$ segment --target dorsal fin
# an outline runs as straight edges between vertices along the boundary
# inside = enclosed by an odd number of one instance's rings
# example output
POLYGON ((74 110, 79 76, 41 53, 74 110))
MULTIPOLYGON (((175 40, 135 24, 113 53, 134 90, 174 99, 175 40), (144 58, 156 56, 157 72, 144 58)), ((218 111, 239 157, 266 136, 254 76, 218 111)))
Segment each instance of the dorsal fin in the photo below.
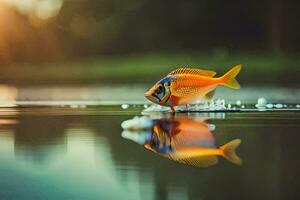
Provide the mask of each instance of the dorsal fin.
POLYGON ((177 69, 176 69, 170 73, 168 74, 171 75, 185 74, 198 75, 212 77, 216 74, 216 72, 207 70, 203 70, 195 68, 179 68, 177 69))

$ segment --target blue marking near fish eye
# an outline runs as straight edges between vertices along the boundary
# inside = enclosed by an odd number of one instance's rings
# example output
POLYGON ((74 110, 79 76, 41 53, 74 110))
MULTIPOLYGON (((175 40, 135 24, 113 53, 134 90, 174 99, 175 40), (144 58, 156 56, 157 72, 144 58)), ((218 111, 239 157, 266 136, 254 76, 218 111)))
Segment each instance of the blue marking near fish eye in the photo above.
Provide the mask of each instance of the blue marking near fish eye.
POLYGON ((169 87, 171 84, 171 78, 172 77, 168 76, 159 81, 159 83, 163 84, 161 85, 167 84, 169 87))

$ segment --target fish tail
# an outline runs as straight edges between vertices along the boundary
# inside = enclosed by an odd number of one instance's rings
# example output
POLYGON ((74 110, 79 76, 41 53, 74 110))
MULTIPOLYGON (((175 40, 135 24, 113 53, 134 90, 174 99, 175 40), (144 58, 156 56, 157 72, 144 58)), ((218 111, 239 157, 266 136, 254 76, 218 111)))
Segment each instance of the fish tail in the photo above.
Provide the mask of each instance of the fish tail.
POLYGON ((241 140, 239 139, 235 139, 220 147, 220 148, 222 152, 223 157, 229 161, 233 163, 238 165, 242 165, 242 161, 238 156, 236 153, 236 149, 237 149, 241 142, 241 140))
POLYGON ((221 78, 222 82, 221 84, 230 88, 235 89, 240 89, 240 85, 235 78, 237 76, 241 69, 242 65, 240 64, 235 66, 224 75, 221 78))

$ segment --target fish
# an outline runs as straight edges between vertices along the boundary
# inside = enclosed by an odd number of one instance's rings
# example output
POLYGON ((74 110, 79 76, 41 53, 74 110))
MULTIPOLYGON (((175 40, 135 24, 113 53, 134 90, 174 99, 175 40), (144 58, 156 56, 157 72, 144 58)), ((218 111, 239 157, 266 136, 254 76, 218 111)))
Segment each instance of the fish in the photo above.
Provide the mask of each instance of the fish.
POLYGON ((241 70, 242 66, 241 64, 235 66, 221 77, 213 77, 217 74, 215 71, 196 69, 198 68, 180 68, 176 69, 160 80, 144 94, 147 99, 158 105, 170 107, 171 112, 175 112, 174 106, 186 105, 194 102, 200 99, 211 99, 214 95, 216 87, 220 85, 228 87, 234 89, 240 89, 240 85, 235 78, 241 70))
POLYGON ((218 157, 220 156, 237 165, 242 165, 242 161, 236 153, 236 150, 241 143, 241 139, 235 139, 219 147, 216 145, 215 138, 211 131, 215 128, 210 124, 197 120, 184 117, 170 119, 166 118, 160 119, 153 119, 155 120, 144 118, 139 119, 135 118, 133 123, 128 120, 122 123, 122 127, 128 128, 122 132, 122 137, 133 141, 141 145, 148 150, 168 159, 189 165, 203 168, 212 166, 218 163, 218 157), (129 127, 128 124, 133 124, 137 125, 137 121, 148 120, 148 123, 138 123, 141 124, 153 124, 145 128, 141 127, 129 127))

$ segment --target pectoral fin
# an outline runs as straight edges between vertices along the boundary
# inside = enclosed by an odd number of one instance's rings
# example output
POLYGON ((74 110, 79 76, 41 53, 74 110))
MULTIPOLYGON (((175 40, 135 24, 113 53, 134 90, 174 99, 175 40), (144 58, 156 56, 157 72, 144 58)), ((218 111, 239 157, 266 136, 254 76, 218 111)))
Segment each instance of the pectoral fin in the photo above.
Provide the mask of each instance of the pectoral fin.
POLYGON ((170 98, 171 103, 174 105, 178 105, 179 101, 180 101, 180 97, 173 95, 171 95, 170 98))
POLYGON ((176 124, 175 125, 174 124, 170 130, 170 135, 173 137, 180 133, 182 130, 179 128, 177 127, 180 125, 176 124))
POLYGON ((204 98, 208 100, 212 99, 215 93, 216 89, 213 90, 207 93, 204 97, 204 98))

